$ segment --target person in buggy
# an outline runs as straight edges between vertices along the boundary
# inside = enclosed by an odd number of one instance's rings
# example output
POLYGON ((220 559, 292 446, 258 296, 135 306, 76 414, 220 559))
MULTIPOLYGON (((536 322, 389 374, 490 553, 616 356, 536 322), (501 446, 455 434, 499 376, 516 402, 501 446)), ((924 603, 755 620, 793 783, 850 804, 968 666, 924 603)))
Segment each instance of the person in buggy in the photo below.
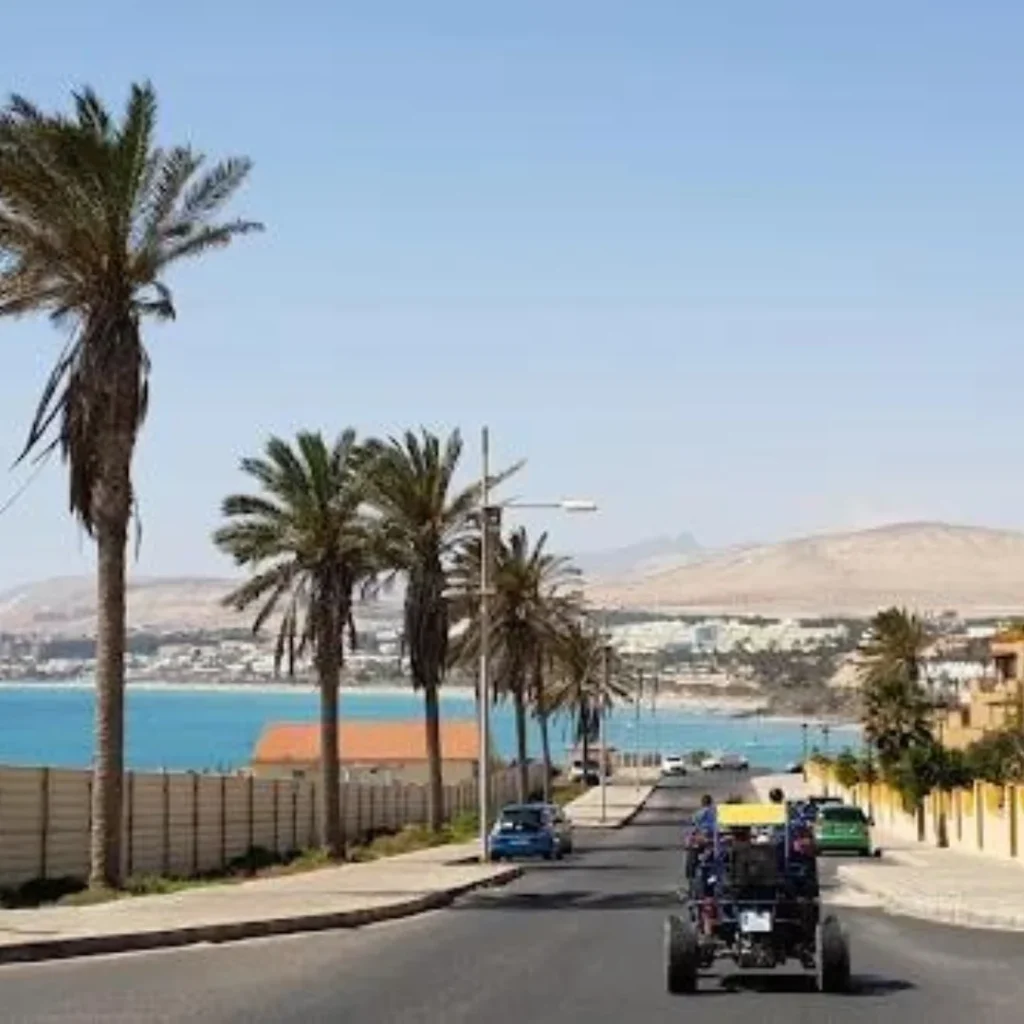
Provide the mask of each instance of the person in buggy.
POLYGON ((691 898, 701 898, 707 890, 714 849, 714 836, 717 815, 713 799, 710 794, 704 794, 701 799, 701 806, 691 818, 685 839, 684 874, 689 886, 691 898))

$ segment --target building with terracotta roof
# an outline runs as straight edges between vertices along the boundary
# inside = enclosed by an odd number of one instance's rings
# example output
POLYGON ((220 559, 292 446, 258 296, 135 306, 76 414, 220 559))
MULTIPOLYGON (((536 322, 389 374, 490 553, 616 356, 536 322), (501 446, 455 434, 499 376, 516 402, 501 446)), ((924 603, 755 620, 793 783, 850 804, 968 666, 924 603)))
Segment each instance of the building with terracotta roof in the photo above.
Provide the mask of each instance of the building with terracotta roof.
MULTIPOLYGON (((343 781, 362 782, 367 781, 424 783, 428 781, 425 727, 422 719, 407 721, 346 721, 339 725, 339 759, 343 781)), ((253 775, 265 778, 314 778, 320 775, 320 727, 318 723, 273 723, 265 727, 256 745, 252 762, 253 775)), ((446 784, 456 784, 476 777, 479 746, 479 733, 476 721, 454 720, 439 723, 443 765, 443 779, 446 784)))

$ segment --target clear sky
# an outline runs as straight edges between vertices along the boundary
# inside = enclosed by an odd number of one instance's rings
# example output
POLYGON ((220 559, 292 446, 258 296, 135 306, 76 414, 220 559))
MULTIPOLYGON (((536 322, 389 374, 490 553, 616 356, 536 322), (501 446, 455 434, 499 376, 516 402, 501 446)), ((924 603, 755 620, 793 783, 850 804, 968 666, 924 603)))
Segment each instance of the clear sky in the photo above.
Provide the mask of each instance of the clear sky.
MULTIPOLYGON (((161 9, 133 0, 9 4, 4 13, 0 86, 52 107, 85 82, 119 105, 131 80, 150 76, 161 95, 161 136, 218 155, 249 153, 256 170, 236 209, 266 222, 268 230, 175 276, 179 321, 151 332, 153 406, 136 462, 144 530, 139 572, 220 573, 227 565, 208 543, 222 495, 243 483, 235 466, 270 433, 354 425, 366 432, 462 425, 474 468, 479 425, 491 424, 498 459, 529 458, 515 491, 531 499, 577 494, 600 502, 598 516, 544 519, 560 547, 585 550, 688 529, 709 546, 918 517, 1024 527, 1024 63, 1024 5, 1006 0, 830 3, 561 0, 389 2, 182 0, 161 9)), ((0 585, 90 569, 90 548, 65 513, 63 470, 54 463, 0 520, 0 585)), ((7 472, 61 338, 46 322, 0 323, 0 504, 26 474, 7 472)))

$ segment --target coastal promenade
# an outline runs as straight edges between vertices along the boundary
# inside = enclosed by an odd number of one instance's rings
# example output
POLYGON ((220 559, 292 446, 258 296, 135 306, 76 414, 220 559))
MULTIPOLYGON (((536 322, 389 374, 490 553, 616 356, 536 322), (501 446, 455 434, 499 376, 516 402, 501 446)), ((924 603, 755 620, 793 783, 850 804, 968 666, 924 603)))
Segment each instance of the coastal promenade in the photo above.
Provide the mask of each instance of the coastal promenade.
MULTIPOLYGON (((649 1024, 749 1024, 752 1017, 765 1024, 822 1021, 831 1024, 961 1024, 965 1020, 1016 1024, 1024 996, 1024 948, 1018 935, 948 928, 864 908, 840 910, 853 950, 852 991, 842 995, 819 994, 805 971, 739 972, 723 961, 702 978, 698 997, 673 997, 665 991, 663 949, 665 916, 676 907, 680 868, 680 823, 691 815, 704 789, 724 800, 741 783, 740 779, 693 776, 661 784, 632 822, 619 829, 580 829, 577 853, 562 862, 531 865, 505 885, 483 887, 458 897, 445 910, 364 928, 342 928, 261 940, 0 967, 0 1024, 63 1024, 70 1020, 139 1021, 148 1024, 309 1024, 320 1021, 459 1024, 581 1021, 610 1024, 636 1020, 649 1024)), ((821 863, 826 884, 831 884, 838 861, 821 863)))

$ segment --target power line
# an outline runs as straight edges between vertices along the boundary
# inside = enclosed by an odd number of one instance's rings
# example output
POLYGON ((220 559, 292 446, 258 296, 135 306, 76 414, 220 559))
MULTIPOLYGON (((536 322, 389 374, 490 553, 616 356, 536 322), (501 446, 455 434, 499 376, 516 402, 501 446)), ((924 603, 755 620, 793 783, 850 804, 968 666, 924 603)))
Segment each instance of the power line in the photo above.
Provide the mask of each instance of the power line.
POLYGON ((6 513, 16 503, 38 476, 47 463, 50 454, 48 451, 45 456, 39 460, 33 470, 25 480, 19 485, 8 499, 0 507, 0 516, 6 513))

